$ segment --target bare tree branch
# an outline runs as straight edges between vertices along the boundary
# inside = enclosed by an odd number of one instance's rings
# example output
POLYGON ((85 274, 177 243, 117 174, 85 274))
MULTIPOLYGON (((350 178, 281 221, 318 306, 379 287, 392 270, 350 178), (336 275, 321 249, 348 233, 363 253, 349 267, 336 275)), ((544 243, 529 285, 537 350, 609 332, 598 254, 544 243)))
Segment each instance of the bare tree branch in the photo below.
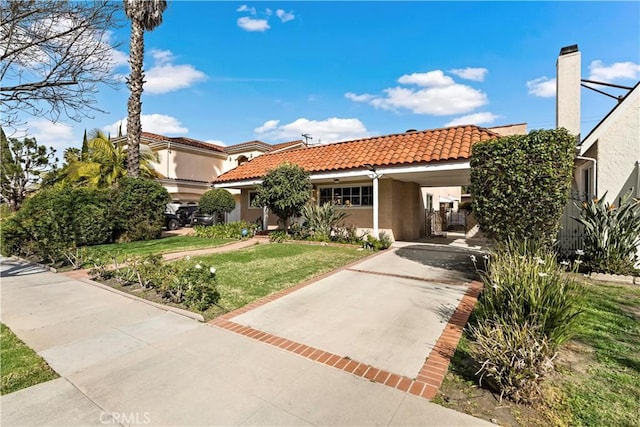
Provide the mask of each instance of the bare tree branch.
POLYGON ((23 114, 41 117, 56 121, 62 116, 77 121, 84 117, 91 117, 91 112, 102 111, 97 105, 96 95, 99 84, 116 85, 122 83, 114 75, 115 58, 114 53, 117 46, 110 39, 112 30, 123 24, 122 3, 107 0, 91 1, 43 0, 36 1, 23 0, 0 0, 0 76, 2 83, 0 90, 0 101, 2 109, 1 125, 6 128, 14 128, 19 117, 23 114))

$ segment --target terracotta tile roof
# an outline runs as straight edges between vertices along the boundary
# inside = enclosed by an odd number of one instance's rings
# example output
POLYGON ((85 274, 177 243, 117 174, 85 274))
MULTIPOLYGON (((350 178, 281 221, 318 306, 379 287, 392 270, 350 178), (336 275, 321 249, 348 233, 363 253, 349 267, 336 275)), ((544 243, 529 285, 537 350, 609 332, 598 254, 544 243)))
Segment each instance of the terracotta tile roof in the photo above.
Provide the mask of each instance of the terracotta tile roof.
POLYGON ((255 141, 250 141, 225 147, 225 152, 232 154, 254 149, 262 150, 264 152, 269 152, 284 149, 302 144, 302 140, 291 141, 273 145, 257 140, 253 140, 255 141))
POLYGON ((209 143, 189 138, 183 137, 168 137, 148 132, 142 132, 141 135, 142 137, 158 141, 161 141, 178 143, 198 148, 224 153, 224 147, 209 143))
POLYGON ((498 133, 472 125, 462 126, 395 134, 330 144, 264 154, 217 177, 214 182, 228 182, 260 178, 283 162, 295 163, 309 172, 321 172, 364 168, 365 163, 377 166, 394 166, 416 164, 438 161, 466 159, 470 157, 472 144, 499 137, 498 133))
POLYGON ((228 146, 225 147, 225 152, 230 153, 236 153, 249 150, 250 149, 258 149, 266 152, 272 150, 272 146, 262 141, 256 140, 252 140, 254 141, 249 141, 241 143, 228 146))
POLYGON ((291 141, 272 145, 272 151, 282 150, 291 147, 293 147, 304 144, 302 140, 294 140, 296 141, 291 141))

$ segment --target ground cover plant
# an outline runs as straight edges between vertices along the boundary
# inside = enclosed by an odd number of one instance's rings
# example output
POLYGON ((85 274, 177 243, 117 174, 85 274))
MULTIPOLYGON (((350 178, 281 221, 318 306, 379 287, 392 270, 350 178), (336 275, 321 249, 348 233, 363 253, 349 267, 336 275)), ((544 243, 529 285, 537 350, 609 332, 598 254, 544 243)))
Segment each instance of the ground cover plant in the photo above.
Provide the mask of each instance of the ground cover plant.
POLYGON ((586 288, 584 316, 576 335, 559 347, 555 361, 555 368, 541 385, 543 399, 533 404, 518 404, 504 400, 500 402, 498 394, 480 386, 475 375, 479 366, 470 355, 470 338, 467 333, 459 343, 442 386, 434 402, 506 426, 638 426, 637 409, 640 405, 640 290, 639 286, 586 281, 581 284, 586 288))
MULTIPOLYGON (((202 313, 206 320, 243 306, 260 298, 340 267, 370 254, 369 252, 352 247, 325 246, 305 244, 287 243, 283 244, 258 244, 245 249, 195 257, 183 261, 191 264, 196 263, 215 269, 215 288, 220 297, 205 310, 191 309, 202 313)), ((167 303, 183 308, 189 307, 171 302, 153 289, 144 289, 141 285, 125 286, 109 279, 101 279, 106 283, 125 291, 158 302, 167 303)), ((157 267, 149 264, 148 270, 159 271, 157 267)), ((134 275, 133 281, 137 280, 134 275)))
POLYGON ((57 373, 51 369, 47 363, 31 349, 27 346, 5 325, 0 322, 0 344, 1 358, 2 362, 0 366, 1 378, 1 383, 0 394, 4 395, 25 388, 53 379, 58 377, 57 373))

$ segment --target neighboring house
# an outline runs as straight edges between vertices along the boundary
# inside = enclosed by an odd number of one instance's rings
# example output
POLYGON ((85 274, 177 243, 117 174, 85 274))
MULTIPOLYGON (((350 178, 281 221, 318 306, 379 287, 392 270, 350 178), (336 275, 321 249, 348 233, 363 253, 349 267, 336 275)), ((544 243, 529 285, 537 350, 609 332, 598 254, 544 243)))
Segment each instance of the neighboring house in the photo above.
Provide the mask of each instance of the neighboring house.
POLYGON ((630 88, 627 94, 619 98, 617 103, 612 109, 593 129, 586 137, 580 139, 581 96, 581 86, 585 86, 585 82, 591 84, 598 83, 581 79, 581 57, 577 45, 562 48, 557 63, 557 84, 556 111, 557 127, 564 127, 579 138, 576 150, 575 174, 572 186, 572 198, 563 219, 563 228, 559 237, 561 248, 567 253, 573 250, 582 248, 582 228, 572 217, 580 215, 574 203, 594 197, 604 197, 606 201, 617 206, 625 193, 633 191, 632 196, 640 199, 640 82, 630 88))
MULTIPOLYGON (((219 175, 233 168, 242 163, 265 153, 304 146, 301 140, 272 145, 259 141, 254 141, 228 146, 222 146, 184 137, 170 137, 142 131, 141 138, 141 143, 149 146, 158 156, 158 162, 153 164, 156 171, 164 176, 158 181, 168 190, 174 204, 197 203, 202 195, 211 188, 211 182, 219 175)), ((126 141, 126 135, 114 139, 114 141, 122 140, 126 141)), ((230 220, 237 216, 231 213, 230 220)))
POLYGON ((410 131, 402 133, 269 153, 256 157, 217 177, 214 181, 214 187, 241 190, 240 213, 242 219, 252 222, 262 220, 263 224, 277 225, 277 218, 262 209, 253 207, 251 203, 255 195, 255 189, 267 172, 286 162, 296 164, 309 172, 313 190, 313 196, 317 203, 329 202, 344 207, 350 214, 346 222, 377 235, 381 231, 387 232, 396 240, 413 240, 425 235, 425 198, 422 187, 459 187, 469 184, 471 147, 478 142, 498 138, 501 134, 493 130, 469 125, 421 131, 410 131))

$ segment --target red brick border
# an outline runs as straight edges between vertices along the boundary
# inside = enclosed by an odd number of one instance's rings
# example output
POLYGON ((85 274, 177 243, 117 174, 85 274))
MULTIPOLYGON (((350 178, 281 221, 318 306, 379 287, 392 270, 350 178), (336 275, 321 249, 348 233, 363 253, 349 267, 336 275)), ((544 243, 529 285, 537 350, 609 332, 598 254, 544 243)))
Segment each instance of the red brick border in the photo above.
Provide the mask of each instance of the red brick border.
MULTIPOLYGON (((274 346, 317 362, 390 387, 430 400, 435 396, 447 372, 450 360, 454 353, 465 326, 475 306, 482 287, 481 281, 474 281, 469 283, 468 288, 432 350, 415 378, 410 378, 379 369, 367 364, 345 357, 334 354, 281 337, 230 321, 230 319, 309 285, 335 272, 333 271, 256 301, 246 306, 212 320, 209 324, 274 346)), ((361 259, 342 268, 339 270, 348 270, 351 265, 363 261, 361 259)))

